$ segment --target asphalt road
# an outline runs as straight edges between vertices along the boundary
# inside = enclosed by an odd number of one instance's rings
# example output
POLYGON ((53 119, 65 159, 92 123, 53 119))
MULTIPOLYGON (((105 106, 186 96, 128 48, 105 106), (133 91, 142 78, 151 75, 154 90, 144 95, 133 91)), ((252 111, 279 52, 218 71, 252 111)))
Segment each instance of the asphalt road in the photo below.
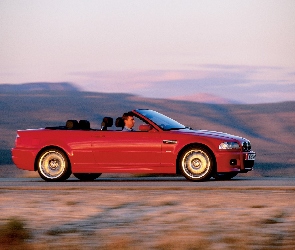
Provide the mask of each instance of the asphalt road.
POLYGON ((295 177, 284 177, 286 178, 278 177, 236 177, 228 181, 217 181, 213 179, 205 182, 192 182, 188 181, 183 177, 104 177, 102 176, 95 180, 96 181, 84 182, 80 181, 74 178, 70 178, 64 182, 46 182, 39 178, 0 178, 0 189, 59 189, 63 190, 84 189, 116 189, 120 190, 125 189, 137 189, 141 188, 146 189, 190 189, 266 189, 273 189, 271 190, 286 188, 295 190, 295 177))

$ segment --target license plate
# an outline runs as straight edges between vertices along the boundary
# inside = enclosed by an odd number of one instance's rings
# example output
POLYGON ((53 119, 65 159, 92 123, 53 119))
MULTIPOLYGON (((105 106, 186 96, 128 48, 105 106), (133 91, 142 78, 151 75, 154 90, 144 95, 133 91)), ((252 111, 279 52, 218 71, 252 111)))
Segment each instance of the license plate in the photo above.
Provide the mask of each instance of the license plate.
POLYGON ((246 160, 255 160, 256 154, 254 153, 248 153, 246 156, 246 160))

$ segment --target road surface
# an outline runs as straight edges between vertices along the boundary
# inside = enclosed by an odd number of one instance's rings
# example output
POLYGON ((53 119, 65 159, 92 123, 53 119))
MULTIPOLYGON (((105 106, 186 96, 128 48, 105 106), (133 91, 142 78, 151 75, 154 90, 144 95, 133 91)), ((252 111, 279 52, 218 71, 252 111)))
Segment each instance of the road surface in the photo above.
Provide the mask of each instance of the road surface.
POLYGON ((77 189, 89 188, 94 189, 134 189, 138 188, 153 189, 176 189, 174 188, 183 189, 234 189, 232 188, 251 189, 259 188, 268 189, 285 188, 290 189, 295 188, 295 177, 286 178, 278 177, 236 177, 231 180, 225 181, 218 181, 211 179, 210 181, 202 182, 192 182, 188 181, 183 177, 104 177, 102 176, 94 181, 86 182, 80 181, 74 178, 71 178, 64 182, 46 182, 39 178, 0 178, 0 189, 12 188, 29 189, 36 189, 40 188, 45 189, 77 189))
MULTIPOLYGON (((15 220, 25 223, 25 228, 30 231, 32 238, 24 243, 16 242, 18 249, 32 249, 41 250, 54 248, 59 249, 163 249, 216 249, 220 250, 233 249, 295 249, 295 178, 259 177, 237 177, 229 181, 190 182, 182 177, 112 177, 103 175, 94 181, 84 182, 71 178, 64 182, 46 182, 39 178, 0 178, 0 239, 4 237, 2 228, 8 228, 7 223, 15 220)), ((11 249, 11 239, 9 238, 5 249, 11 249)))

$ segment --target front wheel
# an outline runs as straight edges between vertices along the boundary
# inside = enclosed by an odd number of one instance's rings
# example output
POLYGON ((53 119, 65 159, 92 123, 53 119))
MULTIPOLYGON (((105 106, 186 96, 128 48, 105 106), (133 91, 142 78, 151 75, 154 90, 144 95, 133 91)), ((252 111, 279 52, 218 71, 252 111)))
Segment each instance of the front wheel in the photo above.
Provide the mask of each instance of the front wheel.
POLYGON ((179 164, 180 170, 184 177, 189 180, 194 181, 204 181, 210 179, 213 169, 214 165, 214 161, 211 153, 207 150, 201 147, 194 147, 187 150, 180 156, 179 160, 179 164))
POLYGON ((92 181, 98 178, 101 174, 102 173, 73 173, 73 175, 77 178, 82 181, 92 181))
POLYGON ((61 181, 65 180, 69 178, 71 174, 70 165, 67 157, 64 152, 58 149, 52 148, 51 149, 47 149, 42 152, 38 158, 37 164, 38 172, 41 178, 47 181, 61 181))

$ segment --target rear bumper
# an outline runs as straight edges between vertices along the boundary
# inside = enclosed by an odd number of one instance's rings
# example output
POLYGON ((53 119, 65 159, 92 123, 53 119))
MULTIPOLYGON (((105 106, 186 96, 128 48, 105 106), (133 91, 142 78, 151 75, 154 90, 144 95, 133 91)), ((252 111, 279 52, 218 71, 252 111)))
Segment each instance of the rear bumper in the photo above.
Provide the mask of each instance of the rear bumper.
POLYGON ((12 154, 12 159, 14 163, 17 167, 21 169, 34 171, 34 167, 35 155, 32 151, 33 150, 25 149, 20 149, 14 148, 11 150, 12 154))

